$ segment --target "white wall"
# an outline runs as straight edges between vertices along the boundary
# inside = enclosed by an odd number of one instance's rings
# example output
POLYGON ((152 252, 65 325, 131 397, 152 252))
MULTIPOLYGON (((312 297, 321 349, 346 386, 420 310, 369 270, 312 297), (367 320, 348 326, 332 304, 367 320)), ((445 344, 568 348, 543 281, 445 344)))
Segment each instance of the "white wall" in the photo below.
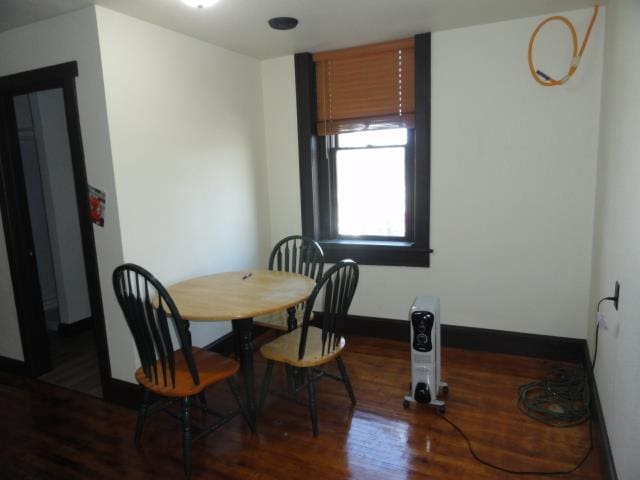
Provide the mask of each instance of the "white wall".
MULTIPOLYGON (((622 284, 619 311, 615 311, 609 302, 604 302, 601 309, 608 315, 610 330, 600 332, 595 375, 618 475, 621 480, 640 480, 640 388, 640 232, 640 93, 640 30, 640 3, 636 0, 617 0, 608 2, 606 32, 596 216, 593 264, 593 287, 590 307, 592 312, 598 299, 612 294, 616 279, 622 284)), ((590 315, 589 324, 590 351, 594 351, 594 323, 590 315)))
MULTIPOLYGON (((96 21, 94 8, 85 9, 20 28, 0 33, 0 76, 11 74, 74 60, 78 62, 79 74, 76 83, 85 160, 89 182, 107 193, 107 204, 105 228, 94 227, 95 235, 112 372, 116 378, 126 379, 131 378, 131 370, 135 362, 135 350, 111 288, 111 272, 122 260, 121 241, 110 148, 96 21)), ((12 292, 6 288, 7 282, 2 280, 0 304, 7 313, 0 316, 3 333, 18 330, 12 292)), ((0 344, 0 355, 11 356, 12 352, 0 344)), ((15 340, 10 346, 15 350, 15 340)))
MULTIPOLYGON (((431 224, 433 256, 431 268, 407 268, 364 266, 351 313, 360 315, 404 319, 415 295, 434 294, 441 297, 444 323, 533 333, 585 338, 589 295, 599 107, 602 66, 603 21, 599 20, 577 75, 562 88, 542 88, 529 75, 526 53, 530 34, 542 17, 536 17, 434 33, 432 37, 432 157, 431 224)), ((295 96, 293 62, 291 57, 262 61, 266 154, 270 200, 271 242, 300 229, 300 222, 295 96)), ((540 37, 536 58, 548 73, 558 75, 570 60, 570 38, 563 28, 550 25, 540 37)), ((582 36, 592 10, 568 12, 582 36)))
POLYGON ((262 62, 261 67, 264 120, 265 156, 269 200, 270 246, 283 237, 301 232, 301 228, 298 150, 297 112, 295 90, 294 60, 292 55, 262 62))
MULTIPOLYGON (((124 259, 145 266, 163 282, 169 284, 189 277, 222 271, 254 268, 266 262, 263 247, 266 243, 267 214, 262 155, 263 146, 260 66, 258 61, 118 13, 97 7, 97 15, 116 183, 120 213, 124 259)), ((205 345, 231 330, 229 322, 192 323, 194 345, 205 345)))

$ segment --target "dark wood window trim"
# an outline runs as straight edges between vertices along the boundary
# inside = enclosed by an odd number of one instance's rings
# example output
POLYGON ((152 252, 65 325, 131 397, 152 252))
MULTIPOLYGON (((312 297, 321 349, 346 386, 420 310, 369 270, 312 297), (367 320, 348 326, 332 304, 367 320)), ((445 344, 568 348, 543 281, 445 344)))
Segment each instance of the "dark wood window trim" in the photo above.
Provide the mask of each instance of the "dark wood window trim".
POLYGON ((415 158, 414 173, 409 190, 413 195, 413 239, 401 242, 331 238, 327 233, 330 221, 326 207, 330 193, 319 186, 328 184, 327 173, 320 162, 324 141, 317 134, 315 126, 316 110, 315 103, 315 68, 311 53, 295 54, 296 95, 297 100, 302 228, 302 233, 319 241, 324 249, 326 261, 333 262, 349 257, 361 264, 376 265, 429 267, 430 263, 430 232, 429 228, 430 196, 430 96, 431 85, 430 33, 415 35, 415 76, 415 158))

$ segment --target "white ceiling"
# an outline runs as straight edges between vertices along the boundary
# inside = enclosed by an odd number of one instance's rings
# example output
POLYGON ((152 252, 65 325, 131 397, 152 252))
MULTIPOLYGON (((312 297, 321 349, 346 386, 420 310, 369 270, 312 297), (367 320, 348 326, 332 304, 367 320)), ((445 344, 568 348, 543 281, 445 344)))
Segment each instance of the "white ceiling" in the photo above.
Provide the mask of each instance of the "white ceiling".
POLYGON ((176 0, 0 0, 0 32, 81 8, 91 4, 96 4, 244 54, 263 59, 304 51, 312 52, 405 37, 416 33, 441 30, 537 15, 548 14, 593 6, 597 0, 223 0, 209 9, 193 9, 176 0), (268 27, 267 20, 275 16, 293 16, 300 20, 298 27, 291 31, 274 31, 268 27))

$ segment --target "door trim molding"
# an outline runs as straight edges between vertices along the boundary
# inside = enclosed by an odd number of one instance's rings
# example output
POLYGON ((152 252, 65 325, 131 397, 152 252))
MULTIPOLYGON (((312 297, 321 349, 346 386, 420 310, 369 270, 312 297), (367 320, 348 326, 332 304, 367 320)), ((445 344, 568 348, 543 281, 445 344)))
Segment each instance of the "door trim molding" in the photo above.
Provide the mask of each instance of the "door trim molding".
POLYGON ((39 376, 50 361, 46 336, 46 325, 40 302, 33 302, 33 298, 41 298, 35 265, 29 251, 33 252, 31 227, 21 221, 28 212, 27 208, 24 179, 15 173, 22 173, 18 146, 11 146, 16 129, 13 107, 12 96, 61 87, 63 92, 64 103, 71 156, 85 267, 101 380, 103 388, 112 380, 111 374, 94 233, 89 213, 88 185, 75 82, 78 72, 77 62, 73 61, 5 76, 0 79, 0 201, 11 271, 26 368, 31 376, 39 376), (9 182, 19 180, 13 191, 9 182))

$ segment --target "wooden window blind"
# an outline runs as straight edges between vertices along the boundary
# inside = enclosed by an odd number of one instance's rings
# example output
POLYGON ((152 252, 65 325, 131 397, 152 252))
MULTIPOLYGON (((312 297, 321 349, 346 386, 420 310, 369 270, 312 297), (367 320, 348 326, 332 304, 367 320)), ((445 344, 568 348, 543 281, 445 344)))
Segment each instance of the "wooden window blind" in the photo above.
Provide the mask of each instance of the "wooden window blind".
POLYGON ((374 128, 413 127, 415 120, 415 55, 414 38, 318 53, 313 55, 316 68, 317 131, 320 136, 374 128))

